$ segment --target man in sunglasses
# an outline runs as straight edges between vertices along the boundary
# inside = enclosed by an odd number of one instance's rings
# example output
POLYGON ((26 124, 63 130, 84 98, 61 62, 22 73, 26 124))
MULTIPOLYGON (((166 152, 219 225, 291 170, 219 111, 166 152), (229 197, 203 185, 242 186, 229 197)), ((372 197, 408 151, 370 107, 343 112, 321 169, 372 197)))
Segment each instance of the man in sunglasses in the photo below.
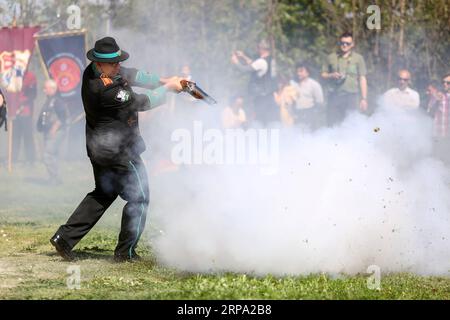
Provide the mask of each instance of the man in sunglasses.
POLYGON ((420 97, 418 92, 414 90, 409 87, 411 80, 411 75, 409 71, 405 69, 398 71, 397 86, 385 92, 382 97, 382 104, 388 107, 396 107, 406 109, 418 109, 420 104, 420 97))
POLYGON ((368 107, 367 100, 367 91, 366 68, 364 58, 359 54, 353 51, 354 45, 352 33, 347 32, 341 35, 339 45, 339 50, 330 54, 322 66, 322 78, 326 80, 328 85, 328 104, 327 113, 328 123, 330 126, 340 123, 345 117, 347 113, 353 110, 357 110, 366 111, 368 107))
POLYGON ((74 260, 72 248, 87 234, 118 196, 128 202, 123 208, 121 229, 114 255, 114 261, 132 261, 140 259, 134 250, 144 229, 149 201, 149 190, 145 166, 140 155, 145 149, 145 144, 139 130, 138 112, 152 109, 164 103, 168 91, 178 92, 182 90, 179 77, 164 78, 135 69, 121 67, 120 63, 129 57, 128 53, 120 49, 115 40, 109 36, 97 41, 94 48, 87 52, 87 58, 93 62, 84 70, 81 94, 86 115, 86 136, 87 152, 93 168, 95 183, 95 189, 84 198, 65 224, 60 227, 50 241, 60 255, 67 260, 74 260), (133 86, 149 89, 144 93, 138 94, 133 91, 133 86))

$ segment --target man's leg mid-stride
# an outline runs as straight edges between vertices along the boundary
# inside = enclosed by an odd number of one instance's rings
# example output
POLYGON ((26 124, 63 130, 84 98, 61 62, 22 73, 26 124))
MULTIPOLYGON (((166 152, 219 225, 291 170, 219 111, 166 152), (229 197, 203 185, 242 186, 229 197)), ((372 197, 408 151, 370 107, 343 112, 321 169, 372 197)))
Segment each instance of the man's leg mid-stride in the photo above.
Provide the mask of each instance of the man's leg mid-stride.
POLYGON ((149 205, 149 191, 147 173, 143 161, 139 158, 128 162, 129 169, 123 177, 121 181, 123 184, 120 196, 128 203, 124 206, 122 215, 121 230, 117 246, 115 250, 115 260, 119 261, 139 259, 139 256, 135 253, 135 249, 145 226, 148 207, 149 205))
POLYGON ((67 260, 73 260, 74 257, 71 251, 74 246, 88 233, 118 196, 116 185, 117 174, 112 169, 105 169, 93 163, 95 181, 96 185, 94 191, 86 195, 86 196, 75 210, 68 220, 66 224, 62 225, 50 240, 60 255, 67 260))

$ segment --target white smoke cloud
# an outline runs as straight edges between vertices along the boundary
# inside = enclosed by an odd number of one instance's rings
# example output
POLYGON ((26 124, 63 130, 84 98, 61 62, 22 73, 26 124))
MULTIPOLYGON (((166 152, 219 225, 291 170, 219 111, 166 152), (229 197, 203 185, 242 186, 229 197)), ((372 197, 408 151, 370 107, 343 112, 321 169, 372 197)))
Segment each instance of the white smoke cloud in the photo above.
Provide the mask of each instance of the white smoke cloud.
MULTIPOLYGON (((405 112, 391 108, 382 108, 370 117, 352 113, 340 126, 305 134, 294 129, 281 129, 279 169, 276 175, 264 175, 258 166, 220 165, 188 165, 176 172, 150 178, 151 200, 146 232, 150 232, 151 243, 160 263, 183 270, 198 272, 214 272, 231 271, 259 274, 305 274, 322 272, 355 274, 366 272, 369 265, 378 265, 382 272, 412 272, 420 274, 450 275, 450 175, 447 167, 432 155, 431 120, 418 112, 405 112), (155 228, 162 230, 162 234, 153 234, 155 228)), ((191 106, 180 103, 172 114, 166 107, 151 112, 153 120, 146 123, 141 120, 141 131, 149 147, 145 156, 154 161, 170 157, 170 136, 174 129, 191 128, 193 121, 202 120, 205 127, 217 127, 221 107, 208 108, 201 105, 191 106)), ((114 30, 113 34, 124 48, 132 53, 128 66, 141 68, 168 76, 177 69, 173 59, 162 58, 172 70, 161 68, 162 63, 154 63, 153 55, 161 57, 167 45, 172 55, 183 51, 185 61, 195 61, 195 57, 190 57, 182 45, 176 48, 164 40, 146 44, 145 49, 135 36, 126 30, 114 30)), ((220 90, 204 86, 223 106, 235 80, 223 76, 223 72, 212 77, 211 84, 220 84, 220 90)), ((209 72, 206 68, 197 72, 202 75, 209 72)))
POLYGON ((310 134, 302 134, 294 130, 282 129, 279 172, 274 175, 262 175, 258 167, 230 166, 189 166, 176 174, 168 175, 152 186, 152 207, 149 223, 162 229, 163 233, 153 238, 152 243, 161 263, 184 270, 199 272, 214 272, 229 271, 261 274, 306 274, 319 272, 352 274, 365 272, 368 266, 374 264, 380 266, 382 272, 412 272, 420 274, 450 275, 450 194, 448 169, 432 156, 431 120, 419 113, 383 108, 370 117, 357 114, 350 115, 341 126, 333 128, 325 128, 310 134))

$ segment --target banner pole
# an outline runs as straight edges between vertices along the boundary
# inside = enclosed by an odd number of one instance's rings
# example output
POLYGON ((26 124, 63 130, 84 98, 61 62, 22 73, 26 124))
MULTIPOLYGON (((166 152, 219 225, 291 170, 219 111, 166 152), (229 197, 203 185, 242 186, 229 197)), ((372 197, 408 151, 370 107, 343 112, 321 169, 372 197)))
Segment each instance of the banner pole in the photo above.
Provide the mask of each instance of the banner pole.
POLYGON ((13 145, 12 141, 13 137, 13 120, 8 120, 9 124, 8 129, 8 172, 11 173, 12 171, 12 155, 13 145))
POLYGON ((50 75, 49 74, 42 56, 40 50, 39 46, 38 39, 39 38, 35 37, 35 47, 37 52, 40 59, 39 59, 42 70, 43 69, 45 76, 47 80, 50 79, 50 75))

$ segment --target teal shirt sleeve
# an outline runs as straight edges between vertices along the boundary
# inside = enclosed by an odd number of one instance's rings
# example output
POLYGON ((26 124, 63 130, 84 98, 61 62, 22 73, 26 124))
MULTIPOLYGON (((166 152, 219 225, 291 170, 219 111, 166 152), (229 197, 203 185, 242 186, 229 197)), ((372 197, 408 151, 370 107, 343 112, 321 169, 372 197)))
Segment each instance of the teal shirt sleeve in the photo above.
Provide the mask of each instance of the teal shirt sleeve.
POLYGON ((162 84, 160 82, 160 78, 158 75, 139 70, 136 73, 135 79, 134 79, 133 83, 137 86, 145 88, 153 89, 158 87, 162 84))
POLYGON ((153 90, 149 90, 145 93, 149 99, 150 103, 150 109, 152 109, 165 103, 166 101, 167 92, 167 88, 165 86, 161 86, 153 90))

